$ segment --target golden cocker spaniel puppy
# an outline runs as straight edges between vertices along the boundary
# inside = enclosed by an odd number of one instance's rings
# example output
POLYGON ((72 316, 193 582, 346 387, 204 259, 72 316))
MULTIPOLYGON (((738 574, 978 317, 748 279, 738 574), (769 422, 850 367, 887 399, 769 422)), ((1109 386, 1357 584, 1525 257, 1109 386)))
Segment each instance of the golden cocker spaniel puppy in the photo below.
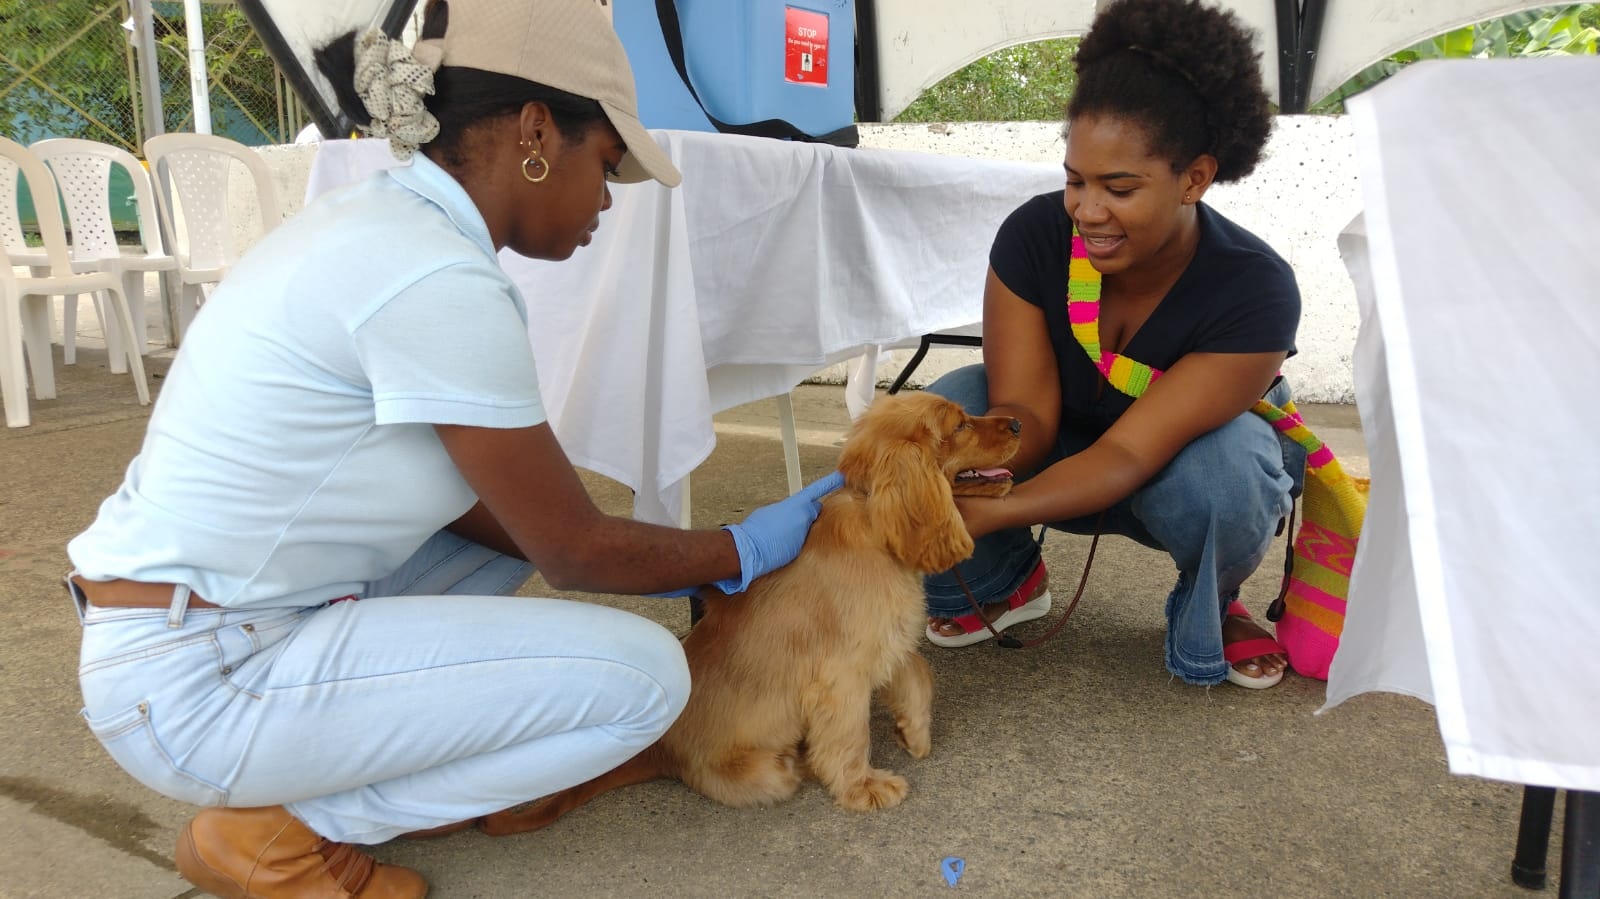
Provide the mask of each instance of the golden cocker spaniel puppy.
POLYGON ((828 496, 797 560, 755 581, 742 596, 707 595, 705 614, 683 642, 694 684, 685 710, 659 742, 609 773, 526 806, 489 815, 483 829, 497 835, 541 828, 607 789, 664 777, 678 778, 698 792, 730 806, 768 805, 790 797, 808 775, 823 783, 841 806, 862 811, 900 804, 909 787, 903 777, 870 765, 870 706, 875 693, 895 718, 898 742, 915 758, 929 753, 933 677, 917 648, 927 623, 922 575, 948 569, 971 554, 974 546, 952 499, 955 494, 1000 496, 1010 488, 1011 474, 1002 467, 1018 449, 1020 424, 1009 417, 971 417, 949 400, 921 392, 881 398, 856 422, 838 464, 846 486, 828 496))

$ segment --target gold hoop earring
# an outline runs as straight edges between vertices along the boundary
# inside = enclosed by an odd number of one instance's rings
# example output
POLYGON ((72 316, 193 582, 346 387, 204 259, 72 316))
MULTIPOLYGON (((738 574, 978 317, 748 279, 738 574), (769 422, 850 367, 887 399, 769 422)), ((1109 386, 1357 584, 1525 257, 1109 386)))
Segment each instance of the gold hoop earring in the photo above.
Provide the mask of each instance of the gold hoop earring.
POLYGON ((532 150, 520 165, 523 178, 531 183, 539 183, 545 180, 551 171, 547 160, 540 156, 536 150, 532 150), (536 176, 530 174, 529 166, 537 163, 540 173, 536 176))

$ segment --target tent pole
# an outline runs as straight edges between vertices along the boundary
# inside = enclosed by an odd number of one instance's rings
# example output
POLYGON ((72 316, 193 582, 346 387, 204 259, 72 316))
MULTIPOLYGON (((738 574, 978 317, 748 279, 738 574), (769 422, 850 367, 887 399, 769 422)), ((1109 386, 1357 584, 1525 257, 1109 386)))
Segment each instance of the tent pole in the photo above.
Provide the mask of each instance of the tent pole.
MULTIPOLYGON (((143 133, 133 151, 136 156, 144 158, 143 141, 165 133, 164 105, 159 74, 159 63, 154 35, 154 17, 151 0, 131 0, 129 9, 133 19, 137 66, 139 73, 141 100, 141 114, 143 133)), ((172 321, 171 312, 181 291, 174 271, 156 272, 157 289, 163 308, 168 310, 168 321, 172 321)), ((163 247, 170 249, 176 247, 176 238, 166 227, 163 219, 158 215, 155 226, 160 234, 163 247)), ((176 345, 169 333, 168 346, 176 345)))
POLYGON ((382 31, 390 37, 396 39, 400 38, 406 23, 417 4, 418 0, 395 0, 385 17, 380 27, 382 31))
POLYGON ((1279 70, 1279 112, 1283 114, 1300 114, 1305 112, 1312 99, 1309 95, 1320 45, 1320 39, 1327 0, 1276 0, 1274 5, 1277 28, 1279 70))
POLYGON ((130 11, 132 15, 134 28, 133 34, 142 100, 141 108, 143 133, 136 152, 142 155, 142 144, 144 139, 164 133, 163 106, 156 46, 154 38, 153 13, 150 0, 132 0, 130 11))
POLYGON ((1299 58, 1296 69, 1296 99, 1299 111, 1304 112, 1315 98, 1310 96, 1311 86, 1314 76, 1327 0, 1303 0, 1297 47, 1299 58))
POLYGON ((334 139, 349 136, 353 127, 338 109, 329 109, 323 96, 288 44, 260 0, 237 0, 238 6, 270 55, 275 60, 287 83, 307 109, 313 122, 325 138, 334 139))
POLYGON ((1279 94, 1279 112, 1283 114, 1296 114, 1304 111, 1297 94, 1298 43, 1300 14, 1299 0, 1273 0, 1276 20, 1279 94))
POLYGON ((196 133, 207 134, 212 133, 204 34, 200 0, 184 0, 185 20, 189 61, 191 91, 196 133))
POLYGON ((856 28, 855 92, 857 120, 863 122, 879 122, 882 116, 880 73, 880 62, 878 48, 878 27, 876 4, 875 0, 855 0, 856 28))

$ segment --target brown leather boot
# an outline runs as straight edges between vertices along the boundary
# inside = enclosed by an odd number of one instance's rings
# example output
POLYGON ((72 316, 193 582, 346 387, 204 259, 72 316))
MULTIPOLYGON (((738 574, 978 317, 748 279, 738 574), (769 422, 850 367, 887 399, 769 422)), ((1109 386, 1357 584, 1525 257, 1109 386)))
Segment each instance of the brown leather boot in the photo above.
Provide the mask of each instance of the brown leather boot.
POLYGON ((276 899, 280 897, 330 899, 423 899, 429 888, 419 873, 404 867, 381 864, 349 844, 329 842, 315 833, 281 806, 257 808, 206 808, 185 826, 179 837, 175 856, 179 873, 198 887, 224 899, 276 899))
POLYGON ((470 829, 478 825, 482 819, 478 818, 472 818, 430 828, 402 833, 396 838, 407 840, 424 840, 437 838, 450 835, 470 829))

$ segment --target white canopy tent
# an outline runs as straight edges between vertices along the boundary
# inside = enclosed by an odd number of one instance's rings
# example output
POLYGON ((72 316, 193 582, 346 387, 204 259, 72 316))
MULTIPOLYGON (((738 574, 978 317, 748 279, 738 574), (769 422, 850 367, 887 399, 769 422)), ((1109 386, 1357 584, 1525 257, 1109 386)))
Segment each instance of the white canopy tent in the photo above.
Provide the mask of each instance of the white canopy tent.
MULTIPOLYGON (((861 121, 890 121, 927 89, 966 64, 1012 45, 1085 33, 1102 0, 855 0, 858 44, 857 109, 861 121)), ((1257 32, 1262 50, 1264 75, 1271 95, 1283 111, 1296 112, 1327 95, 1372 62, 1420 41, 1463 25, 1497 18, 1516 11, 1550 5, 1544 0, 1210 0, 1233 10, 1257 32)), ((313 47, 346 30, 377 26, 398 36, 419 0, 237 0, 325 133, 347 131, 326 82, 316 72, 311 56, 313 47)), ((657 0, 599 0, 607 4, 652 3, 657 0)))
POLYGON ((343 33, 377 27, 394 36, 400 36, 416 0, 321 0, 313 4, 301 0, 236 0, 298 94, 312 112, 315 123, 324 134, 348 134, 349 127, 340 114, 338 104, 327 81, 317 72, 312 56, 316 48, 343 33))
MULTIPOLYGON (((183 0, 197 132, 210 132, 210 115, 206 66, 205 39, 201 22, 201 3, 233 2, 239 6, 297 94, 310 111, 318 129, 329 135, 348 132, 329 84, 317 73, 312 57, 314 49, 342 32, 377 27, 399 36, 417 0, 320 0, 314 3, 303 0, 183 0)), ((151 0, 129 0, 130 18, 126 24, 136 48, 142 89, 145 95, 144 122, 147 135, 159 134, 163 129, 159 111, 160 81, 156 65, 151 0)))
MULTIPOLYGON (((1369 64, 1427 38, 1464 25, 1497 18, 1516 11, 1550 5, 1549 0, 1338 0, 1216 0, 1217 5, 1232 9, 1257 32, 1262 47, 1264 75, 1274 101, 1287 111, 1303 111, 1280 100, 1280 61, 1287 58, 1314 61, 1302 99, 1308 103, 1325 97, 1369 64)), ((1111 0, 990 0, 981 4, 962 0, 856 0, 863 7, 875 12, 875 28, 863 21, 863 54, 876 53, 878 120, 891 120, 928 88, 965 65, 1006 47, 1045 39, 1082 35, 1099 9, 1111 0)))

